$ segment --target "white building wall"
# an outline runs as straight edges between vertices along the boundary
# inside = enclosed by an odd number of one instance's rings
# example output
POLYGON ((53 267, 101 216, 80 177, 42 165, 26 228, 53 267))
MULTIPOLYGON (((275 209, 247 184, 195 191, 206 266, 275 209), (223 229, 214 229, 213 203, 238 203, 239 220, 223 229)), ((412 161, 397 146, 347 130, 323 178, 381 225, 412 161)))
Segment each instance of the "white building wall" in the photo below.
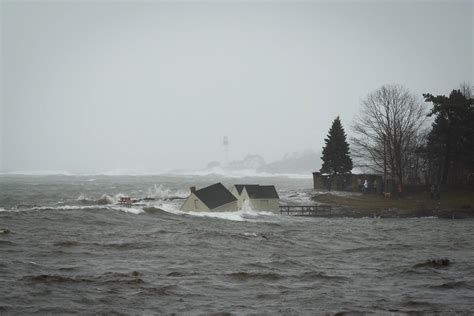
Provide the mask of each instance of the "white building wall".
POLYGON ((193 194, 191 194, 186 200, 181 207, 180 210, 189 212, 190 211, 203 212, 214 211, 218 212, 225 211, 237 211, 238 209, 238 201, 234 201, 220 206, 213 209, 209 209, 198 197, 193 194))
POLYGON ((181 207, 180 211, 209 211, 209 208, 196 196, 192 193, 186 200, 181 207))
POLYGON ((235 185, 234 185, 228 190, 238 199, 240 199, 240 194, 239 194, 237 189, 235 185))
POLYGON ((238 209, 238 201, 234 201, 220 206, 216 208, 210 210, 210 211, 215 212, 233 211, 237 211, 238 209))
POLYGON ((230 191, 238 200, 218 207, 211 210, 201 201, 193 194, 191 194, 181 207, 181 211, 214 211, 218 212, 223 211, 234 211, 241 210, 246 202, 247 202, 251 209, 261 211, 270 211, 278 213, 279 211, 279 199, 250 199, 247 192, 245 187, 240 195, 239 195, 235 186, 230 188, 230 191))
POLYGON ((262 211, 266 211, 279 212, 279 199, 250 199, 250 204, 252 209, 262 211))
POLYGON ((279 212, 279 199, 251 199, 248 194, 245 188, 244 188, 241 195, 239 199, 239 209, 242 209, 243 205, 248 201, 249 205, 253 210, 279 212))

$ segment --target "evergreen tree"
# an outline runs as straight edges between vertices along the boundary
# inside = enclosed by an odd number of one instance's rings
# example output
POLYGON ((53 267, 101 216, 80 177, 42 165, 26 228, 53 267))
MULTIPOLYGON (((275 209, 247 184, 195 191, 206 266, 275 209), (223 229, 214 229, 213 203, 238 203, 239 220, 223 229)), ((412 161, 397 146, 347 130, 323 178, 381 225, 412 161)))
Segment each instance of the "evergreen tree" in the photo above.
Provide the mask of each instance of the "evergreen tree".
POLYGON ((350 173, 353 167, 353 163, 349 151, 349 145, 346 139, 346 135, 341 123, 339 116, 337 116, 333 122, 331 127, 325 140, 325 145, 322 152, 323 156, 321 158, 323 162, 320 172, 336 175, 340 175, 350 173))
POLYGON ((444 184, 450 183, 455 184, 462 182, 465 174, 471 173, 474 169, 474 129, 472 123, 474 119, 474 99, 467 97, 459 90, 453 90, 448 97, 442 95, 434 96, 430 94, 424 94, 425 101, 433 103, 433 107, 429 115, 437 115, 428 138, 427 151, 430 157, 432 167, 436 168, 437 177, 437 182, 444 184))

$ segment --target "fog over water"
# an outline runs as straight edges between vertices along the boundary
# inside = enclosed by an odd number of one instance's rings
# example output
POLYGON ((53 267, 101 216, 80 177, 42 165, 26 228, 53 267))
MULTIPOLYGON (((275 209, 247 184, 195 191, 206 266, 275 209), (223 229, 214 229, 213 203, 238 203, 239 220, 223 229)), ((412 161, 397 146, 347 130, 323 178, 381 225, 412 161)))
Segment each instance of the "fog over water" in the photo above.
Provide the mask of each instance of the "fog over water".
POLYGON ((474 83, 474 6, 473 1, 384 1, 234 2, 66 1, 1 1, 1 91, 0 114, 0 171, 64 171, 72 173, 154 173, 176 169, 201 169, 210 161, 224 161, 222 138, 229 136, 229 160, 240 160, 249 154, 258 154, 268 162, 279 160, 287 153, 321 150, 326 133, 335 116, 340 115, 347 132, 362 99, 371 91, 387 83, 402 84, 421 97, 421 93, 446 94, 462 82, 474 83))

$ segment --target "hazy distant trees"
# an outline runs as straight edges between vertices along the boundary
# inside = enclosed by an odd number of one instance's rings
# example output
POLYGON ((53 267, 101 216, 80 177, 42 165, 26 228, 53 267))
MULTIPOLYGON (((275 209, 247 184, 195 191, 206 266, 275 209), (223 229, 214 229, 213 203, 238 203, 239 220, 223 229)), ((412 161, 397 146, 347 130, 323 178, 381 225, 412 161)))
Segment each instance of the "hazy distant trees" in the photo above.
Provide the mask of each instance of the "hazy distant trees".
POLYGON ((349 151, 349 145, 346 139, 346 134, 341 123, 339 116, 337 116, 334 120, 325 140, 325 145, 322 151, 322 166, 319 172, 339 175, 350 173, 353 167, 353 163, 349 151))
POLYGON ((385 85, 371 93, 363 100, 360 112, 353 125, 353 135, 351 139, 353 155, 359 166, 368 168, 375 172, 386 173, 393 181, 405 182, 409 174, 419 174, 417 170, 420 166, 420 148, 422 144, 425 131, 424 126, 427 114, 418 98, 405 88, 399 85, 385 85))
POLYGON ((428 163, 430 181, 440 184, 460 184, 469 178, 474 172, 474 99, 472 96, 472 91, 468 85, 464 84, 457 90, 453 90, 448 97, 444 95, 434 96, 428 93, 423 94, 425 101, 434 104, 428 116, 436 116, 424 148, 425 156, 428 163))

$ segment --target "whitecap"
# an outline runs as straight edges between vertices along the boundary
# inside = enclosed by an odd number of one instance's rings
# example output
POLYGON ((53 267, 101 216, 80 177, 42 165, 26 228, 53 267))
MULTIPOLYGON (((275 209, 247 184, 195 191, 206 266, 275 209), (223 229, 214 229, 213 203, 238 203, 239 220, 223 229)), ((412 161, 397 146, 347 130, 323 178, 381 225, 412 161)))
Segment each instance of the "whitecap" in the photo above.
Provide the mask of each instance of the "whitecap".
POLYGON ((20 175, 41 176, 60 175, 63 176, 72 176, 73 174, 67 171, 55 170, 37 170, 33 171, 27 170, 22 170, 18 171, 10 171, 3 174, 10 175, 20 175))
POLYGON ((225 211, 227 212, 211 212, 213 211, 205 212, 181 212, 181 213, 199 217, 205 217, 221 219, 233 221, 250 221, 254 222, 267 221, 272 221, 276 219, 278 215, 272 212, 266 211, 241 210, 239 211, 231 212, 225 211))
POLYGON ((305 174, 283 173, 277 173, 261 172, 254 169, 249 169, 231 170, 220 167, 214 167, 214 168, 202 170, 184 170, 176 171, 168 173, 170 175, 193 176, 221 176, 229 178, 234 178, 257 177, 280 177, 296 179, 312 179, 312 174, 305 174))
POLYGON ((113 207, 110 209, 117 210, 128 213, 136 214, 140 214, 146 212, 142 209, 130 207, 113 207))
POLYGON ((182 199, 186 198, 189 194, 188 192, 178 190, 174 190, 170 188, 165 187, 161 184, 158 186, 155 184, 153 188, 148 189, 148 192, 147 197, 152 198, 164 200, 175 199, 182 199))

